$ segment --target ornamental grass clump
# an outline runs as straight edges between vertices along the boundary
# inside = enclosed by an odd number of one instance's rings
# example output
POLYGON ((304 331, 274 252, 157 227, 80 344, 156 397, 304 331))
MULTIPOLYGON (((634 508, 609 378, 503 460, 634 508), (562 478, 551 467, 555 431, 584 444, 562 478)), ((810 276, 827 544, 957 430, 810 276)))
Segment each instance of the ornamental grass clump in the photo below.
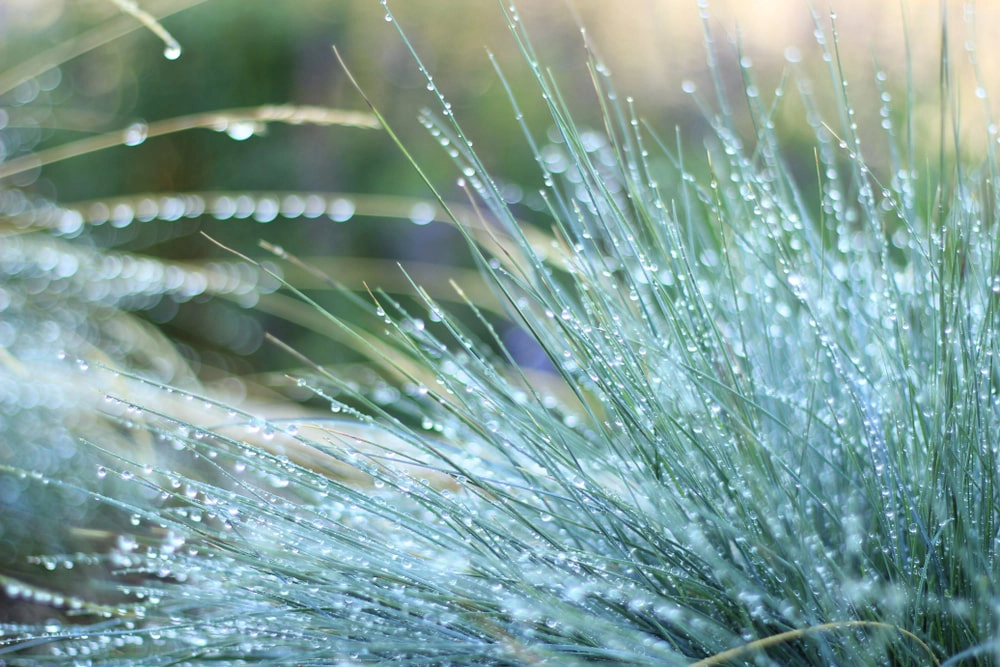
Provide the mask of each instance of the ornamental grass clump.
MULTIPOLYGON (((703 150, 660 136, 614 88, 599 57, 588 60, 604 127, 596 131, 574 123, 570 101, 538 60, 515 8, 502 8, 552 118, 552 129, 522 126, 524 143, 538 159, 546 227, 525 227, 497 175, 488 173, 417 52, 410 50, 440 108, 421 117, 459 166, 462 207, 452 206, 422 170, 443 214, 460 230, 499 308, 453 284, 465 306, 450 307, 414 281, 409 299, 378 290, 343 295, 336 314, 259 260, 246 258, 263 280, 295 298, 331 339, 366 353, 375 372, 367 382, 337 373, 297 352, 294 342, 270 338, 294 360, 287 381, 336 414, 287 420, 225 404, 196 389, 177 389, 123 363, 68 363, 64 373, 113 378, 104 406, 91 409, 123 435, 172 452, 170 463, 152 465, 90 433, 80 444, 103 459, 93 483, 5 466, 3 475, 80 495, 129 520, 104 552, 50 556, 53 570, 101 567, 105 584, 89 598, 57 593, 38 579, 5 581, 7 596, 59 609, 58 621, 5 625, 0 658, 18 664, 99 664, 722 665, 986 665, 998 660, 1000 366, 996 128, 977 128, 984 155, 969 165, 959 151, 959 126, 950 122, 947 44, 942 48, 942 145, 934 163, 923 159, 910 126, 912 102, 898 121, 882 74, 883 132, 863 141, 833 41, 817 18, 817 34, 834 78, 833 107, 820 109, 806 91, 802 98, 815 139, 813 172, 795 174, 786 160, 772 106, 743 68, 752 133, 743 133, 720 84, 713 103, 700 99, 713 130, 705 169, 693 161, 703 150), (515 324, 545 353, 545 363, 530 369, 500 330, 515 324)), ((278 265, 301 266, 292 250, 266 245, 278 265)))

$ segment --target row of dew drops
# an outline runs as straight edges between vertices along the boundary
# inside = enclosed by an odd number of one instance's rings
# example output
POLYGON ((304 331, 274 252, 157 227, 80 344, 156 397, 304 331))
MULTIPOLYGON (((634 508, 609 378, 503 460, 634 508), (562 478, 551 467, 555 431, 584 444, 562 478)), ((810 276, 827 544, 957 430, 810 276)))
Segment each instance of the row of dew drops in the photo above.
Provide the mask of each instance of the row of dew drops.
MULTIPOLYGON (((173 222, 208 215, 218 220, 253 220, 260 223, 268 223, 278 219, 316 219, 326 217, 335 222, 347 222, 357 214, 383 215, 385 212, 361 210, 353 198, 323 193, 258 194, 254 193, 183 193, 109 199, 65 207, 30 202, 15 192, 0 193, 0 214, 7 215, 24 226, 48 228, 65 237, 77 237, 87 225, 94 226, 108 225, 115 228, 125 228, 136 222, 164 221, 173 222)), ((405 213, 407 219, 414 224, 423 226, 441 218, 438 208, 425 200, 415 200, 405 213)))

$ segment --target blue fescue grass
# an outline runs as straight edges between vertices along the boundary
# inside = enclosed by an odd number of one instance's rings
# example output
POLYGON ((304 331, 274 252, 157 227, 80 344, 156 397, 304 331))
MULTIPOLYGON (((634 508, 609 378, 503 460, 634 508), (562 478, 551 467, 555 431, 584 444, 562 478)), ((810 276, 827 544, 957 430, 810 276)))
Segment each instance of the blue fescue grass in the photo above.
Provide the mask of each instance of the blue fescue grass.
MULTIPOLYGON (((413 54, 441 108, 423 120, 455 157, 474 224, 423 174, 443 210, 468 237, 471 253, 510 321, 528 333, 547 356, 547 372, 531 372, 505 344, 497 319, 472 299, 452 309, 414 282, 411 301, 377 290, 342 298, 369 318, 347 321, 259 263, 335 339, 365 352, 393 393, 390 401, 274 339, 301 366, 288 380, 334 410, 333 417, 280 421, 106 365, 66 371, 115 378, 104 418, 177 453, 172 466, 138 463, 91 436, 87 445, 105 455, 104 474, 143 488, 147 503, 83 489, 133 522, 107 553, 63 556, 64 564, 105 564, 115 582, 100 600, 61 599, 43 586, 7 581, 7 594, 77 612, 86 623, 7 628, 3 655, 26 664, 241 664, 584 665, 989 664, 998 658, 998 421, 997 310, 1000 293, 994 132, 984 134, 985 158, 968 165, 943 140, 936 176, 923 168, 910 130, 897 131, 888 112, 879 145, 863 144, 832 36, 820 41, 831 67, 836 106, 829 118, 804 99, 816 137, 815 174, 792 174, 769 106, 744 69, 753 136, 743 136, 721 87, 701 103, 714 130, 705 178, 695 175, 682 140, 669 141, 641 120, 633 100, 619 98, 599 57, 589 59, 604 128, 596 132, 576 125, 570 101, 538 60, 515 9, 502 7, 554 123, 545 140, 522 124, 525 145, 538 157, 550 228, 528 231, 504 199, 501 184, 483 166, 429 73, 413 54), (889 156, 871 168, 864 155, 889 156)), ((942 75, 942 135, 961 133, 946 123, 950 84, 942 75)), ((35 482, 76 490, 77 482, 46 477, 35 482)), ((272 247, 279 260, 298 262, 289 252, 272 247)))

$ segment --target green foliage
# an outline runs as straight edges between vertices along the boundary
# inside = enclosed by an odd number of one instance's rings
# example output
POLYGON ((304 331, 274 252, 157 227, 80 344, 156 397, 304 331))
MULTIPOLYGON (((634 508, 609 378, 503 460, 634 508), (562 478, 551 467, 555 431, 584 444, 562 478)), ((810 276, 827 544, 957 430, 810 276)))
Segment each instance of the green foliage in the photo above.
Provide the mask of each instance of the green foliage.
MULTIPOLYGON (((1000 402, 1000 246, 996 222, 996 130, 987 129, 985 157, 971 166, 942 148, 937 183, 917 161, 917 145, 893 124, 887 95, 881 144, 863 144, 846 86, 837 71, 836 42, 819 41, 831 64, 838 105, 828 118, 803 99, 816 136, 814 177, 793 173, 750 69, 742 70, 754 135, 740 138, 729 99, 699 100, 714 128, 706 177, 697 177, 680 139, 670 143, 641 121, 632 99, 619 99, 599 59, 590 59, 596 98, 566 101, 535 53, 515 10, 503 10, 553 122, 544 139, 523 123, 524 142, 539 161, 549 231, 524 227, 497 177, 487 171, 416 52, 412 55, 441 107, 422 120, 455 160, 472 213, 438 198, 440 209, 465 236, 478 269, 506 316, 502 323, 462 285, 453 285, 464 305, 448 308, 413 280, 411 300, 383 291, 339 292, 355 316, 326 309, 273 267, 253 260, 253 282, 296 298, 314 326, 369 358, 369 375, 348 375, 312 362, 287 342, 271 340, 300 364, 289 382, 337 414, 290 420, 227 405, 198 389, 159 377, 131 352, 103 355, 82 346, 54 365, 56 376, 103 391, 103 405, 73 402, 98 425, 76 435, 101 465, 93 481, 25 465, 4 465, 4 478, 80 497, 127 520, 107 550, 36 559, 48 571, 99 569, 104 585, 86 596, 57 593, 59 578, 4 578, 7 597, 55 610, 49 623, 7 623, 0 654, 18 664, 436 664, 766 664, 988 664, 997 659, 1000 402), (525 332, 546 357, 543 371, 528 369, 509 327, 525 332), (573 105, 599 105, 606 125, 596 132, 573 123, 573 105), (173 454, 154 464, 114 443, 124 437, 173 454), (864 153, 888 154, 885 172, 869 169, 864 153)), ((63 242, 38 233, 33 222, 5 248, 4 291, 25 296, 45 257, 63 242)), ((50 311, 71 315, 74 301, 53 288, 41 291, 50 311)), ((115 295, 102 322, 118 321, 128 295, 115 295)), ((277 263, 299 264, 286 250, 272 248, 277 263)), ((943 124, 951 91, 942 76, 943 124)))

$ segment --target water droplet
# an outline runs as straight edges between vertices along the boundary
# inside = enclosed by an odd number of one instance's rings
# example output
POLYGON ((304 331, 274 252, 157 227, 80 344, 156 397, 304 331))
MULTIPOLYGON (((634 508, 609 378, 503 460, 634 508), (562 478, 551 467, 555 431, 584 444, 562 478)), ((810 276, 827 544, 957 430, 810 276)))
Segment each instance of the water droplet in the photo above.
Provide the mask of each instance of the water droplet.
POLYGON ((300 197, 294 194, 286 196, 281 200, 280 207, 280 212, 282 216, 290 219, 294 219, 304 215, 306 208, 306 202, 300 197))
POLYGON ((128 146, 136 146, 141 144, 146 140, 148 133, 148 128, 146 124, 142 122, 137 122, 128 126, 124 132, 124 136, 123 143, 128 146))
POLYGON ((247 140, 262 129, 259 123, 252 121, 242 120, 227 123, 224 130, 228 136, 235 140, 240 141, 247 140))
POLYGON ((227 196, 221 196, 212 203, 211 210, 211 214, 216 218, 220 220, 225 220, 231 218, 235 213, 235 203, 233 199, 227 196))
POLYGON ((350 219, 355 214, 355 205, 349 200, 341 198, 337 198, 330 202, 327 211, 329 217, 336 222, 344 222, 350 219))
POLYGON ((269 198, 262 198, 256 204, 255 210, 252 215, 257 222, 264 223, 270 222, 277 218, 280 212, 280 206, 277 200, 269 198))
POLYGON ((419 225, 425 225, 433 221, 435 212, 433 206, 425 202, 421 202, 414 205, 411 210, 409 216, 412 223, 419 225))
POLYGON ((109 215, 109 220, 112 226, 116 228, 124 228, 130 225, 134 219, 135 213, 131 206, 123 203, 114 206, 109 215))
POLYGON ((178 59, 182 54, 182 48, 177 42, 171 42, 166 45, 163 52, 164 59, 173 61, 178 59))

